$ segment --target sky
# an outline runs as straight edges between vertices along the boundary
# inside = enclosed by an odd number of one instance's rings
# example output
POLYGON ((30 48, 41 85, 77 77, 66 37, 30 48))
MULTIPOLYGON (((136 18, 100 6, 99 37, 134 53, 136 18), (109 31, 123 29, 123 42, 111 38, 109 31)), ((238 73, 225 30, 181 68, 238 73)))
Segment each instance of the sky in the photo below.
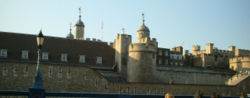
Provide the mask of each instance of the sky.
POLYGON ((193 45, 200 45, 201 49, 205 49, 207 43, 214 43, 214 46, 218 48, 227 50, 229 46, 234 45, 238 48, 243 49, 250 49, 250 0, 0 0, 0 31, 30 34, 38 34, 40 29, 42 29, 44 35, 48 36, 65 37, 69 33, 70 23, 72 23, 72 28, 79 18, 79 14, 78 7, 82 9, 81 13, 83 21, 85 25, 85 38, 94 38, 101 39, 106 42, 113 42, 119 32, 131 35, 134 43, 136 40, 136 31, 142 24, 142 13, 145 13, 145 24, 150 30, 150 34, 151 38, 156 38, 158 42, 158 46, 164 48, 172 48, 176 46, 183 46, 185 50, 191 50, 193 45), (102 29, 101 28, 103 21, 103 40, 101 36, 102 29), (122 32, 122 28, 125 28, 125 32, 122 32))

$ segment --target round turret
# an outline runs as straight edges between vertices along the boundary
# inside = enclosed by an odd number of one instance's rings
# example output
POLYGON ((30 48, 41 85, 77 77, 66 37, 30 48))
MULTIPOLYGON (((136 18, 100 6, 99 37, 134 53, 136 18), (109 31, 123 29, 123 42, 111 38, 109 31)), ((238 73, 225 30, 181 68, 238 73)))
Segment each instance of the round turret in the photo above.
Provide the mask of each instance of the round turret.
POLYGON ((145 22, 144 18, 144 14, 142 14, 143 18, 143 24, 138 28, 137 33, 137 43, 147 43, 144 41, 149 40, 150 40, 150 31, 148 27, 146 26, 144 22, 145 22))
POLYGON ((76 23, 74 29, 75 29, 74 32, 74 39, 76 39, 83 40, 84 38, 84 28, 85 26, 81 19, 81 10, 79 7, 79 19, 76 23))
POLYGON ((72 33, 68 33, 70 34, 67 34, 66 38, 71 39, 75 38, 74 37, 72 33))
POLYGON ((156 64, 156 58, 157 46, 153 45, 155 44, 140 43, 136 43, 134 44, 130 44, 129 48, 129 52, 127 70, 127 81, 130 82, 154 82, 155 78, 156 64))
POLYGON ((81 26, 85 27, 84 23, 80 20, 82 19, 79 19, 75 25, 76 26, 81 26))
POLYGON ((75 38, 74 37, 74 35, 70 32, 72 31, 71 26, 71 22, 70 25, 70 30, 69 34, 67 34, 66 38, 71 39, 75 38))
POLYGON ((142 31, 146 32, 150 32, 149 28, 146 26, 145 26, 144 22, 143 25, 142 25, 138 28, 137 32, 142 31))

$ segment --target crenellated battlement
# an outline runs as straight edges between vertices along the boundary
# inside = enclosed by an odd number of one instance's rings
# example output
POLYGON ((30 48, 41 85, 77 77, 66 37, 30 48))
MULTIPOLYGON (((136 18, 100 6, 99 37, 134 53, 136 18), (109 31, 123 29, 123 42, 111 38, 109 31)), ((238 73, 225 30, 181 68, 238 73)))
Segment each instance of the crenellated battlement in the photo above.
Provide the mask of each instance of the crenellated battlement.
POLYGON ((200 45, 193 45, 192 47, 192 51, 200 51, 200 45))
POLYGON ((229 61, 232 62, 246 61, 250 61, 250 56, 241 56, 243 57, 238 57, 230 58, 229 61))
POLYGON ((157 50, 157 46, 155 44, 145 43, 133 43, 135 44, 130 44, 129 47, 129 52, 156 52, 157 50))
POLYGON ((117 34, 117 38, 115 39, 127 38, 131 39, 131 35, 125 34, 117 34))

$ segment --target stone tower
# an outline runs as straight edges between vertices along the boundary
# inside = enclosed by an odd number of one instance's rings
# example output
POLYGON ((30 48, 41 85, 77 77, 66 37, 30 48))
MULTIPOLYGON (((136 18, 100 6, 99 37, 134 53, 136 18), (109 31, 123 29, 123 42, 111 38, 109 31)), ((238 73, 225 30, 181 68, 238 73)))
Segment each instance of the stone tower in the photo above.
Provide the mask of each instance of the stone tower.
POLYGON ((206 44, 206 53, 209 54, 213 53, 213 43, 210 43, 206 44))
POLYGON ((83 40, 84 40, 84 30, 85 26, 81 19, 81 8, 79 8, 79 19, 75 25, 74 30, 74 39, 83 40))
POLYGON ((115 63, 117 66, 117 72, 121 74, 123 76, 121 77, 126 77, 127 73, 127 69, 128 55, 128 49, 130 43, 131 45, 131 35, 123 34, 118 34, 114 42, 113 47, 115 50, 115 63))
POLYGON ((137 42, 129 45, 129 55, 127 67, 127 81, 130 82, 152 82, 156 81, 154 74, 155 74, 156 70, 156 60, 157 44, 156 40, 154 37, 151 41, 149 34, 150 35, 149 29, 148 28, 144 23, 144 14, 142 14, 143 18, 143 24, 139 28, 137 31, 137 42))
POLYGON ((182 55, 183 51, 183 47, 182 46, 179 46, 172 48, 172 51, 181 53, 182 55))
POLYGON ((69 39, 73 39, 74 37, 73 33, 72 35, 71 23, 70 24, 70 30, 69 34, 67 34, 66 38, 69 39))
POLYGON ((200 46, 198 45, 193 45, 192 48, 192 54, 194 55, 198 54, 196 53, 200 51, 200 46))
POLYGON ((235 50, 235 46, 229 46, 229 51, 234 52, 235 50))

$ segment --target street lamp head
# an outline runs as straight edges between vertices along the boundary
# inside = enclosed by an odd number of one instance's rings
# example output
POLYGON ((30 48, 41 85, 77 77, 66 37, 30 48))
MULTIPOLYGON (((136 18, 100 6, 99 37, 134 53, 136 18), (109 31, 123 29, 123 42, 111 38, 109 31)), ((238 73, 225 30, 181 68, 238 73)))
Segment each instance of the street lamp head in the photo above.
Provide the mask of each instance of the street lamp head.
POLYGON ((37 44, 39 49, 41 49, 44 41, 44 37, 42 33, 42 31, 41 29, 37 37, 37 44))

